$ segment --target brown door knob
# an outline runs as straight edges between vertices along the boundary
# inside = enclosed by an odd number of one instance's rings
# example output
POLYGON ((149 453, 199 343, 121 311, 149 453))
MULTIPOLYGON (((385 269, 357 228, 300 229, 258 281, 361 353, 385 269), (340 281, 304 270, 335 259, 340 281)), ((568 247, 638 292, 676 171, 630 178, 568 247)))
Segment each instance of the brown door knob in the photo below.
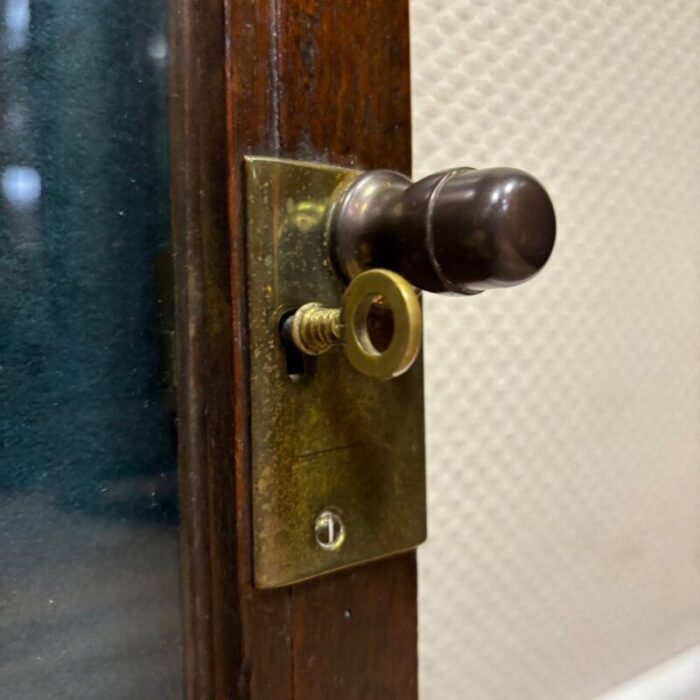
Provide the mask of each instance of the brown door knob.
POLYGON ((425 291, 470 294, 493 288, 512 286, 528 280, 546 264, 554 245, 556 225, 553 205, 544 187, 532 176, 520 170, 502 167, 484 169, 458 168, 433 174, 413 184, 405 175, 385 170, 367 171, 354 180, 333 210, 331 224, 331 254, 340 271, 350 279, 364 270, 377 267, 395 271, 425 291))

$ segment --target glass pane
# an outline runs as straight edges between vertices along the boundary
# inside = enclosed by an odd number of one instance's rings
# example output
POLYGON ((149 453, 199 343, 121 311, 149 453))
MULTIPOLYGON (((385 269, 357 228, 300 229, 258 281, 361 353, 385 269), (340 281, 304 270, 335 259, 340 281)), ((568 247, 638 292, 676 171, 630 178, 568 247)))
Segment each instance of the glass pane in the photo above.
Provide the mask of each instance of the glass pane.
POLYGON ((174 698, 182 695, 174 409, 169 383, 168 255, 169 231, 166 0, 0 0, 0 111, 0 558, 0 697, 16 700, 32 698, 174 698))

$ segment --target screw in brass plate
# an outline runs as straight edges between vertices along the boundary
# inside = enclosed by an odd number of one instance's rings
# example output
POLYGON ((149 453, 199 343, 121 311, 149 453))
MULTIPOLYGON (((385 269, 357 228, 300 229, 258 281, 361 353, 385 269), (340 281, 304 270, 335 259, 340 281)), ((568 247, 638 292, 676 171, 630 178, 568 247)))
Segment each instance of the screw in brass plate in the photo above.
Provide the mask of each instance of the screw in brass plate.
POLYGON ((329 508, 324 510, 317 516, 314 531, 316 542, 323 549, 327 551, 335 551, 341 548, 345 540, 346 533, 343 521, 339 514, 334 510, 329 508))

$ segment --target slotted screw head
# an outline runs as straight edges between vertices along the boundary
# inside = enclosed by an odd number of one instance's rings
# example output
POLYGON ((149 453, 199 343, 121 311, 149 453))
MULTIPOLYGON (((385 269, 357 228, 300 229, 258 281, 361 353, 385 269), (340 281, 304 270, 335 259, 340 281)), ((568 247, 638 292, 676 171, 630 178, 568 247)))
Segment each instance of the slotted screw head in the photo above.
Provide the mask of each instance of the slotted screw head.
POLYGON ((341 517, 338 512, 333 509, 328 508, 323 510, 316 519, 314 531, 317 544, 323 549, 327 551, 336 551, 343 545, 346 535, 345 526, 341 517))

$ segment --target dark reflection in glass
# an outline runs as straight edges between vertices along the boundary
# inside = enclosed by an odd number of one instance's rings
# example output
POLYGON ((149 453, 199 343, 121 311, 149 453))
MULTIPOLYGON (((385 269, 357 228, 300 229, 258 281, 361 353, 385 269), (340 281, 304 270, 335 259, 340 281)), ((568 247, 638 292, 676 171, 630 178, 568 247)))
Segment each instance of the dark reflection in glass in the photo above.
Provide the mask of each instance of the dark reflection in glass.
POLYGON ((179 602, 174 412, 169 370, 170 335, 168 256, 169 235, 166 0, 0 0, 0 533, 0 697, 14 700, 56 698, 176 698, 182 696, 181 640, 179 602))

